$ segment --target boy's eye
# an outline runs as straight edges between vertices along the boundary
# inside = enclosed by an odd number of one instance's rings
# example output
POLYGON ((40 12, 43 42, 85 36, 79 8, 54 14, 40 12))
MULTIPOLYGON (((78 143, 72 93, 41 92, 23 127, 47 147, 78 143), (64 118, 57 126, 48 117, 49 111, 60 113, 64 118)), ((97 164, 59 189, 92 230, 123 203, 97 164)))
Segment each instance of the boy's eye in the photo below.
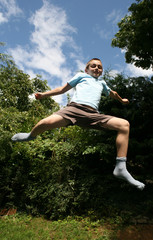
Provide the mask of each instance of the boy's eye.
POLYGON ((102 66, 100 65, 93 64, 89 66, 92 68, 96 68, 97 65, 98 69, 102 69, 102 66))

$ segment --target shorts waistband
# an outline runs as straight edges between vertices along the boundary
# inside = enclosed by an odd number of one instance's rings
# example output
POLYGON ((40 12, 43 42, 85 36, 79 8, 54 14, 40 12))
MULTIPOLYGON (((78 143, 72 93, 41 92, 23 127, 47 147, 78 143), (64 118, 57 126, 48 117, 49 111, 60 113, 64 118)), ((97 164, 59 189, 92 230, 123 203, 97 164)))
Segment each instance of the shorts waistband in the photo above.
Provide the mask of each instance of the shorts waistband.
POLYGON ((71 104, 74 105, 72 104, 76 105, 80 105, 84 107, 86 107, 94 111, 97 111, 97 109, 85 104, 79 104, 75 102, 70 102, 70 106, 71 104))

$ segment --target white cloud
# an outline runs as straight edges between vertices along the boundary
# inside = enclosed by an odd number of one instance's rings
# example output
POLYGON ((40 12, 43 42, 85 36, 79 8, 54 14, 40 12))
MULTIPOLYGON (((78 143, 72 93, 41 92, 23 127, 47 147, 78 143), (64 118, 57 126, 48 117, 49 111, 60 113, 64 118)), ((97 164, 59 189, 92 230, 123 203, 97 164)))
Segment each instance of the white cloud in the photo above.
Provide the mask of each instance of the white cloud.
POLYGON ((115 77, 119 74, 119 71, 114 69, 114 70, 109 71, 109 76, 114 78, 115 77))
MULTIPOLYGON (((52 75, 57 77, 61 77, 63 72, 65 72, 64 65, 66 61, 66 58, 64 54, 62 49, 65 44, 69 44, 69 46, 73 47, 73 40, 70 35, 76 30, 68 24, 65 12, 61 9, 50 4, 45 0, 43 7, 35 12, 32 16, 29 21, 34 26, 34 30, 30 37, 30 46, 26 49, 25 47, 19 46, 14 49, 10 49, 10 53, 14 58, 18 66, 32 69, 33 68, 42 70, 47 72, 52 75), (60 70, 62 66, 62 71, 60 70)), ((71 71, 67 71, 67 75, 69 75, 71 71)))
POLYGON ((9 21, 11 17, 15 17, 13 16, 17 17, 21 15, 21 13, 23 13, 21 9, 20 9, 16 3, 16 1, 14 0, 0 0, 0 24, 4 23, 9 21))
POLYGON ((97 24, 98 25, 94 26, 94 30, 93 31, 97 33, 98 31, 98 33, 101 38, 102 39, 107 40, 111 40, 114 34, 115 32, 116 34, 117 28, 117 24, 121 19, 123 14, 121 10, 119 10, 113 9, 110 13, 105 16, 105 22, 106 20, 105 26, 101 27, 101 25, 97 24))
POLYGON ((112 34, 111 31, 109 31, 101 27, 101 25, 97 24, 96 24, 93 29, 94 34, 95 33, 99 33, 97 34, 99 35, 101 39, 107 40, 111 38, 112 34))
POLYGON ((149 77, 153 76, 153 72, 151 68, 147 70, 145 70, 141 68, 136 67, 134 64, 125 64, 125 66, 124 66, 120 64, 115 64, 115 69, 110 70, 109 73, 110 77, 114 77, 119 74, 120 74, 124 73, 123 74, 129 77, 141 77, 139 76, 145 77, 149 77))
POLYGON ((111 23, 116 25, 120 20, 121 22, 121 19, 123 15, 122 11, 120 10, 113 9, 111 13, 109 13, 106 17, 106 21, 109 22, 113 22, 111 23))
POLYGON ((147 70, 143 69, 139 67, 137 67, 133 64, 127 64, 126 68, 125 69, 125 73, 129 76, 133 77, 146 76, 150 77, 153 76, 153 72, 151 68, 147 70))
MULTIPOLYGON (((147 70, 144 69, 140 67, 137 67, 133 64, 126 64, 126 68, 125 66, 124 72, 129 76, 134 77, 144 76, 148 76, 149 77, 153 75, 153 70, 151 68, 147 70)), ((121 48, 121 53, 124 54, 126 53, 126 48, 122 49, 121 48)), ((139 58, 135 56, 135 59, 137 59, 139 58)))
POLYGON ((121 48, 121 53, 124 54, 127 52, 126 48, 122 49, 121 48))
POLYGON ((45 73, 56 80, 54 82, 49 80, 49 84, 51 83, 52 87, 56 86, 60 80, 60 83, 62 85, 66 83, 68 79, 72 77, 72 65, 68 66, 67 61, 68 56, 75 67, 75 72, 81 65, 81 59, 80 61, 81 52, 80 48, 76 44, 73 38, 73 34, 77 32, 75 28, 68 23, 66 12, 63 9, 51 4, 46 0, 43 1, 43 6, 39 9, 30 17, 29 22, 35 28, 29 37, 30 43, 24 47, 20 45, 13 49, 9 49, 9 54, 12 55, 17 65, 27 73, 32 73, 36 72, 37 74, 44 73, 43 78, 45 73))
POLYGON ((0 24, 6 22, 7 22, 7 18, 5 17, 4 16, 2 12, 0 12, 0 24))
POLYGON ((77 60, 76 61, 78 67, 78 71, 82 70, 83 72, 85 69, 86 64, 85 64, 81 61, 79 59, 77 60))
POLYGON ((102 39, 106 40, 110 39, 112 34, 111 33, 111 32, 104 29, 100 29, 102 30, 99 30, 99 34, 102 39))
POLYGON ((66 98, 64 95, 59 95, 51 97, 55 100, 53 101, 55 101, 60 104, 61 108, 62 107, 64 102, 65 102, 66 98))

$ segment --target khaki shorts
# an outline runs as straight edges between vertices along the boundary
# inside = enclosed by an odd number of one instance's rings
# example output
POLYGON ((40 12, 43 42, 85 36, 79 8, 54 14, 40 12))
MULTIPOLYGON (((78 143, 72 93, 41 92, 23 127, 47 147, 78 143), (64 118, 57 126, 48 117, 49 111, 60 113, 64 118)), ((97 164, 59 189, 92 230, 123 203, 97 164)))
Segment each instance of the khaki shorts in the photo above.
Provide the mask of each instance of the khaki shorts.
POLYGON ((109 115, 100 114, 97 110, 91 107, 86 105, 80 104, 73 102, 72 102, 69 104, 64 108, 54 113, 55 114, 59 115, 68 120, 70 120, 71 123, 68 125, 77 125, 84 128, 89 128, 96 129, 100 130, 103 124, 105 123, 113 117, 109 115))

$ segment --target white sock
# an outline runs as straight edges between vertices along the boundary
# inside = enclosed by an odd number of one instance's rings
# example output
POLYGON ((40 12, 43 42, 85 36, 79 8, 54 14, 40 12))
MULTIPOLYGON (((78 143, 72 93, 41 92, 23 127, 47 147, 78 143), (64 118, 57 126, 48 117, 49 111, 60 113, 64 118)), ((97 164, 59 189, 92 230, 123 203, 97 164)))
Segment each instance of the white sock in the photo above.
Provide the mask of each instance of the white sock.
POLYGON ((14 135, 11 139, 11 140, 17 142, 15 141, 20 142, 33 140, 37 137, 33 137, 32 138, 31 133, 18 133, 14 135))
POLYGON ((144 184, 134 179, 127 170, 126 167, 126 157, 117 157, 116 160, 116 164, 115 168, 113 172, 113 175, 118 178, 122 179, 126 181, 130 184, 134 186, 140 190, 143 190, 145 186, 144 184))

